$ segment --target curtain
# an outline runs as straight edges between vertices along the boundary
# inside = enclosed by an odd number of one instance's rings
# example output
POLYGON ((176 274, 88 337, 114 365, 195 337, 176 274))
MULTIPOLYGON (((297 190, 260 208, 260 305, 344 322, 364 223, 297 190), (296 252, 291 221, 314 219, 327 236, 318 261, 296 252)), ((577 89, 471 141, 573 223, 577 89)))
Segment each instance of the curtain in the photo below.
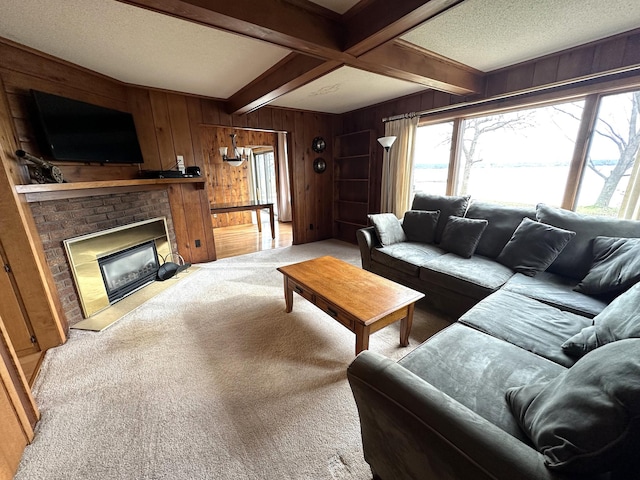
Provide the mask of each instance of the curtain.
POLYGON ((247 168, 249 169, 249 173, 247 176, 248 182, 249 196, 251 201, 257 201, 255 181, 256 183, 256 169, 255 160, 252 149, 247 161, 247 168))
POLYGON ((287 138, 285 132, 278 132, 277 136, 278 140, 277 150, 276 154, 278 191, 278 221, 283 222, 292 222, 291 196, 289 170, 287 151, 287 138))
POLYGON ((619 213, 619 217, 627 219, 640 220, 640 148, 637 154, 629 181, 619 213))
POLYGON ((413 159, 415 148, 415 141, 419 116, 386 122, 385 127, 385 136, 393 136, 397 137, 388 154, 385 152, 383 163, 381 198, 381 212, 393 213, 400 219, 410 207, 413 170, 413 159))

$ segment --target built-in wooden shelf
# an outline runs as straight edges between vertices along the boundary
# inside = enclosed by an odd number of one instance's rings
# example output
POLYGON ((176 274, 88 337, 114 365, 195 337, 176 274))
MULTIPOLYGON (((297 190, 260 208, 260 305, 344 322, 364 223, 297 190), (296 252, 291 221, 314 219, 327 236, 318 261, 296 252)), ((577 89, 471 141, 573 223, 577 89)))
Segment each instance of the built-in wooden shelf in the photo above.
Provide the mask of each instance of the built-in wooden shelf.
POLYGON ((205 180, 203 176, 194 178, 167 178, 114 180, 81 182, 59 183, 16 185, 15 189, 18 194, 24 194, 27 202, 32 202, 106 194, 167 188, 169 184, 183 184, 188 183, 199 184, 196 188, 204 188, 205 180))
POLYGON ((356 230, 367 226, 369 213, 374 209, 370 184, 373 176, 372 171, 376 146, 374 133, 371 129, 337 136, 334 140, 334 156, 333 231, 334 237, 351 242, 356 243, 356 230))

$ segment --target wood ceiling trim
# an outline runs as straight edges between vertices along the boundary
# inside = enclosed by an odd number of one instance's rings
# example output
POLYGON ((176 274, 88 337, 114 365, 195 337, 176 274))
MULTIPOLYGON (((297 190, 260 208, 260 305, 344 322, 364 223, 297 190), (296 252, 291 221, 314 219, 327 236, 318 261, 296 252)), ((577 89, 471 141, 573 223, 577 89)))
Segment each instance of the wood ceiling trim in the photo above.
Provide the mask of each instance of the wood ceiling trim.
POLYGON ((345 22, 346 40, 344 51, 357 57, 383 44, 396 38, 421 24, 427 20, 462 2, 463 0, 406 0, 400 2, 393 2, 392 7, 387 0, 372 0, 363 8, 345 22))
POLYGON ((332 61, 328 61, 296 53, 292 53, 265 73, 232 96, 226 103, 226 111, 230 114, 241 114, 248 113, 269 103, 279 97, 338 68, 343 63, 332 61))
POLYGON ((343 16, 341 22, 305 9, 302 0, 291 2, 277 0, 117 0, 121 2, 291 49, 294 53, 228 99, 226 109, 231 113, 237 114, 250 112, 303 85, 310 82, 343 65, 347 65, 390 77, 420 84, 452 94, 464 95, 482 92, 482 77, 443 60, 407 48, 403 50, 393 42, 396 37, 463 0, 405 0, 396 3, 390 8, 387 0, 369 0, 352 14, 343 16), (344 51, 345 37, 349 49, 344 51))
POLYGON ((342 27, 340 23, 324 16, 315 14, 297 5, 277 0, 116 0, 121 2, 179 18, 283 47, 288 49, 324 58, 339 59, 343 57, 342 48, 342 27))
POLYGON ((456 95, 466 95, 479 94, 484 91, 484 75, 469 68, 447 60, 437 54, 430 55, 422 49, 413 48, 405 42, 393 41, 385 44, 359 57, 358 62, 358 67, 365 70, 421 84, 437 90, 456 95))

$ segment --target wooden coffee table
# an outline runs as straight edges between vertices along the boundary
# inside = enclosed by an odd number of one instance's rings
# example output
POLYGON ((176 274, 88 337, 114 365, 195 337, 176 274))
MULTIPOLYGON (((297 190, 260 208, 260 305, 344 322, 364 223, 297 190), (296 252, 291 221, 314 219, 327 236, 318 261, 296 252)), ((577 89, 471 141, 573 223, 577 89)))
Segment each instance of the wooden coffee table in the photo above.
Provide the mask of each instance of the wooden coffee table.
POLYGON ((401 320, 400 337, 400 346, 409 345, 409 335, 412 324, 415 302, 424 297, 424 294, 332 257, 325 256, 315 259, 277 268, 284 276, 284 289, 287 314, 292 311, 294 291, 341 323, 356 335, 355 355, 369 348, 369 335, 392 323, 401 320))

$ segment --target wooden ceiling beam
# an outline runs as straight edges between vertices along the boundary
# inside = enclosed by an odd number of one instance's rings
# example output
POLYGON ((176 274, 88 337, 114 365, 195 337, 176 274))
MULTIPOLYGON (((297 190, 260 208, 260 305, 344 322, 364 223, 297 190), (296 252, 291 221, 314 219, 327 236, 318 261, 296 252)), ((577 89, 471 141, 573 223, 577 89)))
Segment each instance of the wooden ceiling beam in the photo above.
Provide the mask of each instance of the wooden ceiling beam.
POLYGON ((483 73, 427 51, 405 41, 395 40, 384 44, 359 57, 355 66, 364 70, 424 85, 437 90, 457 95, 471 95, 483 92, 484 84, 484 77, 483 73))
POLYGON ((262 75, 233 95, 226 103, 226 111, 230 114, 241 114, 248 113, 269 103, 281 96, 300 87, 305 84, 330 72, 342 65, 340 62, 323 60, 297 53, 292 53, 262 75))
POLYGON ((269 43, 310 55, 339 61, 346 55, 342 53, 343 37, 343 28, 340 22, 327 16, 319 15, 303 8, 297 4, 287 2, 283 0, 118 0, 118 1, 193 22, 269 43))
POLYGON ((344 52, 357 57, 386 43, 411 30, 431 18, 462 2, 464 0, 404 0, 400 2, 396 1, 391 5, 388 0, 372 0, 353 16, 347 19, 345 25, 346 38, 344 48, 344 52))
POLYGON ((449 93, 463 95, 481 92, 482 76, 479 72, 473 72, 419 49, 410 50, 393 39, 463 0, 406 0, 395 2, 391 9, 388 0, 370 0, 361 8, 339 20, 335 16, 319 14, 318 9, 306 9, 304 0, 287 1, 283 0, 118 0, 118 1, 232 33, 277 45, 294 52, 227 100, 227 112, 236 114, 247 113, 263 106, 283 95, 332 71, 342 65, 346 65, 383 75, 420 84, 449 93))

